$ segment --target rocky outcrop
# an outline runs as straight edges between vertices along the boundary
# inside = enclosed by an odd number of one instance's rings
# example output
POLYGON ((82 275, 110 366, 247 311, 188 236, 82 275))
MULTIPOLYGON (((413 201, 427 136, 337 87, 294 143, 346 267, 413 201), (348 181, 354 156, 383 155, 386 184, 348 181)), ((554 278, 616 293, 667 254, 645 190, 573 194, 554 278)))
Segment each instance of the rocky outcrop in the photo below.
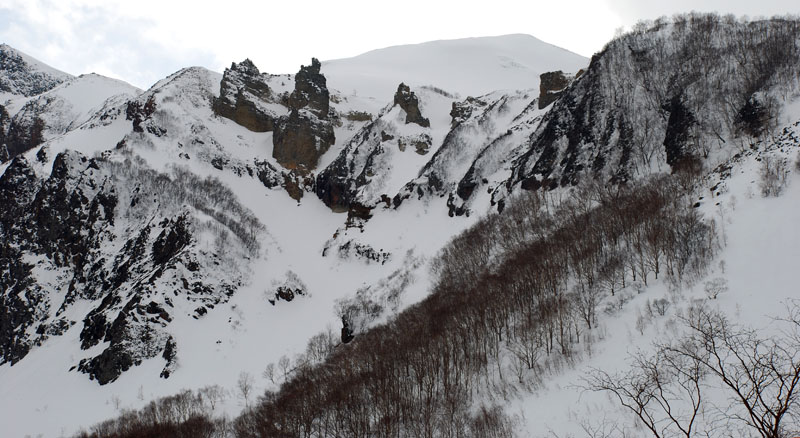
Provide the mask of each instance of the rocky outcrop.
POLYGON ((451 127, 454 127, 470 118, 474 110, 487 106, 487 104, 481 100, 470 96, 461 102, 453 102, 450 113, 451 119, 451 127))
POLYGON ((406 118, 405 123, 415 123, 422 127, 430 127, 430 123, 428 119, 422 116, 419 106, 419 100, 415 93, 411 91, 409 86, 408 86, 403 83, 400 83, 394 97, 394 104, 400 106, 406 113, 406 118))
MULTIPOLYGON (((45 122, 34 112, 29 117, 23 116, 19 116, 14 118, 9 125, 8 129, 3 137, 3 145, 5 149, 6 160, 3 160, 0 156, 0 162, 6 161, 20 154, 32 149, 44 142, 44 138, 45 122)), ((25 109, 20 113, 27 114, 25 109)))
POLYGON ((213 101, 213 110, 218 115, 230 119, 254 132, 265 132, 274 130, 278 115, 267 107, 267 103, 274 103, 278 97, 274 95, 268 84, 269 75, 260 72, 256 66, 248 58, 238 64, 232 63, 230 68, 225 70, 220 85, 220 96, 213 101))
POLYGON ((288 117, 282 117, 276 127, 273 137, 273 157, 283 166, 288 169, 299 170, 311 170, 315 168, 319 159, 330 147, 335 141, 334 133, 332 124, 326 120, 320 119, 310 112, 303 110, 293 110, 288 117))
POLYGON ((280 164, 288 169, 304 171, 309 171, 315 168, 319 159, 330 147, 335 141, 333 125, 329 119, 330 106, 329 101, 330 97, 327 89, 325 76, 320 73, 320 62, 314 57, 310 66, 302 66, 295 78, 295 88, 288 100, 291 111, 289 115, 281 117, 276 124, 273 139, 273 156, 280 164))
MULTIPOLYGON (((712 149, 728 148, 741 129, 742 109, 753 95, 772 95, 775 86, 796 72, 800 54, 800 46, 783 42, 797 40, 797 21, 773 20, 745 23, 738 23, 713 15, 693 14, 675 17, 673 24, 663 20, 615 39, 593 57, 585 73, 566 88, 552 105, 534 134, 529 137, 524 155, 516 159, 510 180, 495 193, 494 201, 519 184, 524 189, 550 189, 578 184, 581 179, 590 178, 606 183, 624 182, 668 165, 674 170, 687 165, 694 167, 698 157, 713 157, 712 149), (738 60, 725 69, 714 69, 716 60, 729 58, 734 51, 738 60), (698 45, 696 41, 719 41, 719 44, 698 45)), ((745 112, 752 116, 754 132, 761 126, 759 111, 752 104, 745 112)), ((563 81, 555 81, 552 87, 543 84, 544 89, 559 87, 563 81)))
POLYGON ((143 122, 149 120, 156 111, 156 104, 154 96, 150 95, 148 99, 143 103, 138 99, 129 101, 126 105, 126 120, 132 121, 133 131, 136 132, 144 132, 144 128, 142 126, 143 122))
POLYGON ((312 62, 310 66, 301 66, 300 70, 295 76, 295 88, 289 99, 289 108, 293 110, 298 110, 306 108, 318 118, 327 120, 330 107, 330 95, 326 85, 326 78, 320 72, 321 64, 316 58, 312 58, 312 62))
POLYGON ((239 251, 244 241, 228 235, 243 236, 258 221, 245 224, 240 219, 253 215, 238 204, 231 192, 212 179, 203 180, 185 171, 172 175, 155 172, 137 161, 116 162, 68 151, 56 155, 49 177, 40 177, 24 156, 16 157, 0 178, 0 315, 0 364, 19 362, 34 348, 53 336, 60 336, 71 326, 81 323, 80 346, 82 350, 93 349, 91 354, 79 361, 75 368, 102 384, 113 381, 128 369, 147 359, 162 355, 166 362, 162 376, 168 376, 175 366, 175 342, 170 343, 166 328, 173 319, 174 300, 184 300, 205 310, 228 300, 243 280, 241 274, 215 272, 215 267, 224 262, 221 255, 239 251), (212 253, 197 244, 195 217, 199 212, 217 222, 225 237, 216 241, 216 251, 212 253), (34 267, 24 261, 37 260, 35 268, 60 273, 57 280, 52 276, 38 277, 31 274, 34 267), (88 313, 76 320, 72 305, 78 302, 90 305, 88 313), (217 207, 208 200, 213 198, 228 205, 217 207), (116 226, 127 231, 119 236, 116 226))
POLYGON ((544 109, 559 98, 568 85, 572 82, 572 78, 566 75, 561 71, 557 71, 553 72, 547 72, 540 75, 540 94, 538 100, 538 105, 539 109, 544 109))

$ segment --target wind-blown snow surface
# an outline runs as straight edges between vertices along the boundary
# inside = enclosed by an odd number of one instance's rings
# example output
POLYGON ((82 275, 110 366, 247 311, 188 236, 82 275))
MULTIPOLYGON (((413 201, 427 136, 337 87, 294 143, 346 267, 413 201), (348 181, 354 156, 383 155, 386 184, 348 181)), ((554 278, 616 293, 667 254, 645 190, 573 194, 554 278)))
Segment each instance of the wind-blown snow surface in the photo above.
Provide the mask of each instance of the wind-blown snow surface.
POLYGON ((588 59, 525 34, 513 34, 503 36, 434 41, 415 45, 397 46, 371 51, 352 58, 327 61, 323 62, 323 70, 328 80, 328 85, 344 94, 371 98, 379 107, 390 101, 398 83, 403 82, 412 87, 433 86, 464 98, 468 96, 479 96, 494 91, 539 88, 539 75, 548 71, 562 70, 566 73, 574 73, 588 65, 588 59))

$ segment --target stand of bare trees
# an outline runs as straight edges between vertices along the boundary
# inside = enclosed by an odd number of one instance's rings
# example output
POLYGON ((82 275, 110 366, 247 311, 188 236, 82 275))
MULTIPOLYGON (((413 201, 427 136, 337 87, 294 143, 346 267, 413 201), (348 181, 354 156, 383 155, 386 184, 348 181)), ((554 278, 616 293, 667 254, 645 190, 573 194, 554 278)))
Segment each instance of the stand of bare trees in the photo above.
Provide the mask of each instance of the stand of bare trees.
POLYGON ((540 192, 525 194, 510 205, 503 214, 486 217, 447 245, 433 265, 438 280, 431 295, 393 320, 357 336, 351 343, 334 348, 326 360, 316 365, 298 365, 293 376, 277 393, 267 393, 259 404, 236 420, 237 437, 324 436, 381 437, 431 436, 509 436, 512 421, 494 408, 470 408, 477 402, 507 395, 512 385, 528 386, 550 371, 577 359, 579 343, 590 341, 601 301, 635 280, 646 282, 663 276, 677 282, 697 276, 717 248, 714 229, 689 208, 675 177, 657 177, 635 189, 586 186, 564 201, 540 192))
POLYGON ((510 437, 514 422, 491 404, 493 399, 507 398, 511 391, 533 387, 548 373, 579 359, 581 344, 591 342, 601 302, 635 281, 647 282, 657 278, 677 282, 696 277, 712 257, 717 245, 713 224, 705 223, 690 207, 677 178, 663 174, 633 188, 592 185, 576 188, 572 197, 562 199, 541 191, 524 193, 499 214, 489 215, 448 243, 432 266, 436 281, 430 295, 389 322, 359 334, 349 344, 331 345, 317 352, 313 358, 299 358, 279 391, 266 393, 233 423, 236 437, 510 437))

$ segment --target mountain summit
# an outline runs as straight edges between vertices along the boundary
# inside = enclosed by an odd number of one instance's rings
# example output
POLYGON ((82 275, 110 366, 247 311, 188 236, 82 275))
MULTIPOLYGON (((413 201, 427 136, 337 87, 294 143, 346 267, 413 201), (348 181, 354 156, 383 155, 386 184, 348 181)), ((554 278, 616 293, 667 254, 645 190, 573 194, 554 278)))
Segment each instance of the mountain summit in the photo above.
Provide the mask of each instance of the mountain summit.
POLYGON ((431 41, 419 44, 395 46, 371 51, 351 58, 325 61, 323 67, 330 86, 346 94, 355 93, 373 98, 378 102, 390 101, 394 89, 402 82, 416 88, 423 86, 435 87, 460 97, 479 96, 493 91, 535 89, 539 87, 539 76, 547 71, 561 70, 573 73, 589 64, 587 58, 544 42, 530 35, 513 34, 500 36, 431 41))

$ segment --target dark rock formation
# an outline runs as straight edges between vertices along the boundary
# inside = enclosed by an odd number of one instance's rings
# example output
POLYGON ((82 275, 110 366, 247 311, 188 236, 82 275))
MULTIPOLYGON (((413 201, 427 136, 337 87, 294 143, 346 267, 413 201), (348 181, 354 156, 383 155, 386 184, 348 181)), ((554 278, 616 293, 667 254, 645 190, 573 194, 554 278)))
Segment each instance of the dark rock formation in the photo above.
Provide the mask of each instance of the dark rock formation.
POLYGON ((343 344, 347 344, 353 340, 355 336, 350 322, 344 317, 342 318, 341 341, 343 344))
POLYGON ((162 224, 163 230, 156 239, 152 246, 152 255, 154 263, 158 265, 162 265, 178 254, 178 252, 191 242, 191 235, 188 229, 188 225, 186 215, 181 215, 176 221, 167 220, 162 224))
POLYGON ((0 162, 6 161, 16 156, 34 148, 39 145, 44 141, 44 131, 46 127, 44 120, 40 118, 41 109, 38 99, 25 105, 13 119, 9 119, 7 114, 4 110, 0 112, 0 131, 6 126, 4 133, 0 133, 0 143, 4 148, 5 161, 1 155, 0 162))
POLYGON ((283 178, 281 174, 272 164, 265 160, 256 160, 254 162, 257 178, 261 181, 264 186, 271 189, 279 186, 283 183, 283 178))
POLYGON ((277 118, 276 114, 265 107, 265 103, 273 102, 276 98, 268 84, 268 74, 260 73, 256 66, 248 58, 238 64, 232 63, 230 68, 225 70, 220 86, 220 96, 213 101, 213 110, 218 115, 230 119, 254 132, 266 132, 274 129, 277 118))
POLYGON ((326 85, 325 77, 320 73, 320 62, 314 57, 310 66, 302 66, 295 78, 295 89, 289 98, 290 115, 281 117, 276 124, 273 139, 273 156, 280 164, 288 169, 307 171, 315 168, 319 159, 335 141, 333 126, 328 117, 330 109, 329 104, 330 97, 326 85))
POLYGON ((451 122, 451 127, 454 127, 470 118, 474 110, 477 108, 485 107, 486 103, 476 98, 469 96, 462 102, 453 102, 451 112, 450 110, 451 122))
POLYGON ((317 196, 329 207, 336 212, 346 212, 355 200, 359 189, 368 182, 369 174, 374 173, 373 164, 383 152, 382 141, 389 141, 395 138, 381 129, 383 121, 379 119, 364 127, 353 138, 332 163, 317 175, 315 189, 317 196))
POLYGON ((540 75, 540 93, 538 101, 538 105, 539 109, 543 109, 555 101, 560 97, 564 90, 571 83, 571 78, 566 75, 561 71, 556 71, 554 72, 547 72, 540 75))
POLYGON ((330 95, 326 85, 326 78, 320 72, 321 64, 316 58, 312 58, 312 62, 310 66, 301 66, 300 70, 295 76, 295 89, 289 98, 289 109, 296 110, 306 108, 318 118, 327 120, 330 107, 330 95))
POLYGON ((142 125, 143 122, 151 118, 156 109, 156 103, 153 95, 150 95, 144 104, 138 100, 133 100, 128 102, 126 108, 126 119, 132 121, 133 129, 134 132, 144 132, 142 125))
POLYGON ((409 86, 401 83, 398 88, 394 97, 394 104, 400 106, 406 113, 406 123, 414 123, 424 127, 429 127, 430 123, 428 119, 422 116, 419 106, 419 100, 414 92, 411 91, 409 86))
POLYGON ((330 147, 335 141, 333 126, 325 120, 319 119, 310 112, 303 110, 293 110, 288 117, 282 117, 276 127, 273 136, 273 156, 280 164, 288 169, 309 170, 316 168, 318 160, 330 147))

